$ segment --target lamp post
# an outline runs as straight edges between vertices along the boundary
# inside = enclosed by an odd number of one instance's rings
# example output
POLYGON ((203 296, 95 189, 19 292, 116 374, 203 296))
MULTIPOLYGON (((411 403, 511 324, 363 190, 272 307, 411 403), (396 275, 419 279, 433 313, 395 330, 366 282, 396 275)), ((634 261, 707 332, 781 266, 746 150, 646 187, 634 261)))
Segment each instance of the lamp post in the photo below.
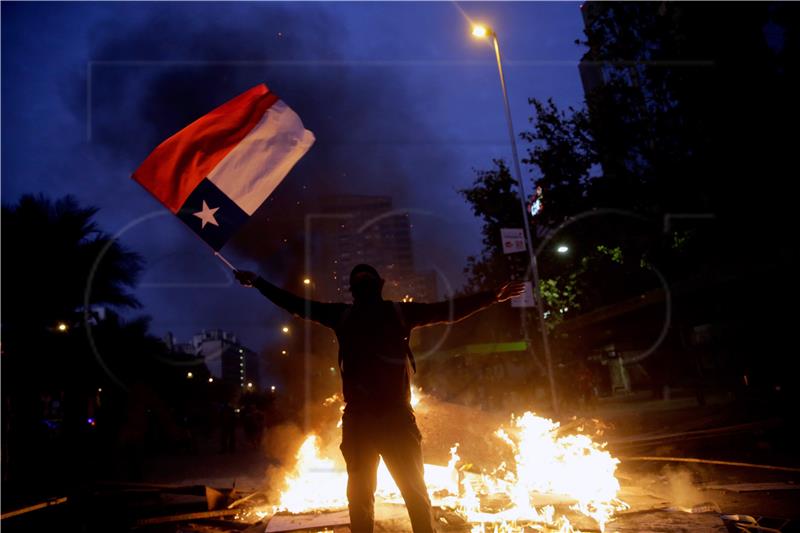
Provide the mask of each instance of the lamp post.
POLYGON ((558 405, 550 350, 539 283, 539 276, 536 256, 534 250, 527 215, 525 190, 520 168, 517 148, 507 90, 497 35, 494 31, 486 26, 477 24, 473 26, 472 35, 478 38, 484 38, 491 37, 496 58, 501 87, 504 101, 505 112, 511 146, 513 166, 515 173, 515 177, 518 183, 520 203, 522 211, 522 223, 530 260, 530 264, 533 277, 533 287, 542 335, 543 348, 546 362, 552 406, 554 411, 558 412, 558 405))

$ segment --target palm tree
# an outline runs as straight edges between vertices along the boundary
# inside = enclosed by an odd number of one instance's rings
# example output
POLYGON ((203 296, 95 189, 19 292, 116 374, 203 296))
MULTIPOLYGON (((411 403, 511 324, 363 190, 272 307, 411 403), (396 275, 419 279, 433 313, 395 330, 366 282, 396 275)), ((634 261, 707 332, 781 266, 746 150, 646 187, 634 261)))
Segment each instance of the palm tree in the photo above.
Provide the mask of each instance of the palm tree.
MULTIPOLYGON (((63 457, 64 443, 79 442, 76 438, 64 438, 59 445, 46 448, 51 437, 45 424, 54 417, 63 421, 62 430, 74 434, 86 426, 88 406, 100 385, 108 382, 106 363, 94 355, 82 330, 86 295, 90 295, 89 306, 100 305, 118 310, 137 308, 141 306, 132 292, 143 266, 143 260, 138 254, 126 249, 110 235, 100 230, 94 220, 97 208, 81 206, 70 196, 53 201, 43 196, 25 195, 16 204, 2 207, 2 359, 4 439, 3 460, 5 478, 18 480, 24 485, 29 478, 42 479, 37 474, 53 477, 55 464, 67 464, 76 458, 63 457), (60 402, 57 416, 49 408, 60 402), (91 273, 91 291, 87 291, 91 273), (49 465, 44 457, 56 462, 49 465)), ((105 351, 118 367, 126 359, 136 360, 145 352, 158 349, 157 340, 146 335, 146 322, 134 321, 128 325, 117 320, 107 328, 103 323, 99 330, 117 330, 112 337, 118 343, 105 351)))
POLYGON ((103 250, 105 251, 91 280, 91 305, 105 305, 120 308, 137 308, 141 305, 130 291, 134 286, 142 269, 143 260, 137 253, 127 250, 108 234, 100 230, 93 219, 98 210, 93 207, 80 207, 73 197, 67 196, 54 202, 43 196, 25 195, 14 206, 2 206, 3 304, 2 326, 6 335, 19 328, 34 334, 75 320, 84 305, 84 297, 91 270, 103 250))

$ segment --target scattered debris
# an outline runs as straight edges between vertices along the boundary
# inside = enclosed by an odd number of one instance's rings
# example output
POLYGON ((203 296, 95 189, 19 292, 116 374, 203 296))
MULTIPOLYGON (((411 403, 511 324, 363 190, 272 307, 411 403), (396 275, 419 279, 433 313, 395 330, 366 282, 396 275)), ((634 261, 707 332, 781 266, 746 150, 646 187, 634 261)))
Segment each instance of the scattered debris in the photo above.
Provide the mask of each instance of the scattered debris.
MULTIPOLYGON (((760 517, 757 519, 751 516, 734 514, 735 515, 721 515, 720 517, 728 532, 731 533, 782 533, 784 529, 790 527, 792 520, 760 517)), ((793 531, 797 529, 792 527, 793 531)))

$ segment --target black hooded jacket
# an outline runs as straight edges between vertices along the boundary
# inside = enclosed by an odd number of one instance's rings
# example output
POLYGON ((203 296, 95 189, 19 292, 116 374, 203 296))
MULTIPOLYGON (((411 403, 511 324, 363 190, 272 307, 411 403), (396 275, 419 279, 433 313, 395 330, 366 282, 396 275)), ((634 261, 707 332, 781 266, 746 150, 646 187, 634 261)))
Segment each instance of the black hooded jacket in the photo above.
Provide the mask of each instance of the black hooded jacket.
POLYGON ((280 288, 259 277, 253 286, 274 303, 296 316, 314 321, 334 330, 339 344, 339 365, 343 382, 343 395, 349 409, 379 410, 388 407, 408 406, 410 402, 410 376, 414 361, 408 342, 411 330, 418 327, 461 320, 495 302, 494 294, 487 292, 430 304, 407 302, 393 302, 380 299, 352 304, 336 303, 325 303, 304 299, 280 288))

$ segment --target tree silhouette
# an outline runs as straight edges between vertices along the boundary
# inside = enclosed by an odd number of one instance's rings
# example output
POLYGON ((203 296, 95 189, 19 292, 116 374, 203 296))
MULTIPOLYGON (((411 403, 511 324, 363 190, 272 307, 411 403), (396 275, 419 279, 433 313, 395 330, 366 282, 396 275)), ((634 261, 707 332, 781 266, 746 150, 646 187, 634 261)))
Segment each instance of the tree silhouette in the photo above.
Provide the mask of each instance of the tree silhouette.
MULTIPOLYGON (((618 3, 590 2, 584 3, 585 38, 576 42, 587 48, 581 67, 587 86, 585 107, 560 111, 553 101, 533 101, 532 130, 521 135, 529 145, 525 163, 536 183, 544 186, 545 208, 536 221, 536 235, 541 239, 571 217, 585 213, 624 212, 632 215, 590 217, 557 233, 580 254, 559 259, 545 249, 539 261, 546 302, 550 289, 574 286, 581 311, 624 300, 661 284, 648 270, 655 265, 684 300, 673 320, 684 327, 711 322, 721 332, 717 340, 731 363, 730 374, 748 371, 752 381, 757 366, 764 384, 782 391, 789 389, 786 376, 797 375, 788 359, 778 356, 789 342, 789 314, 764 311, 783 307, 781 291, 757 290, 758 280, 770 279, 777 283, 793 278, 792 241, 785 236, 794 226, 795 196, 786 189, 796 173, 795 131, 800 118, 800 6, 777 3, 715 5, 707 3, 618 3)), ((466 199, 486 222, 485 231, 495 231, 492 206, 506 205, 506 197, 479 179, 466 199)), ((484 241, 483 253, 468 265, 472 283, 481 283, 504 268, 497 243, 484 241)))
POLYGON ((25 195, 15 205, 2 207, 2 222, 4 230, 2 249, 4 258, 3 279, 4 329, 21 327, 42 332, 52 328, 62 321, 74 323, 84 305, 84 297, 92 270, 90 305, 107 305, 122 309, 140 307, 139 303, 131 292, 142 269, 143 261, 139 255, 126 249, 108 234, 101 231, 93 220, 97 208, 79 206, 74 198, 68 196, 54 202, 43 196, 25 195))
MULTIPOLYGON (((79 206, 74 198, 68 197, 53 201, 43 196, 25 195, 16 204, 2 206, 2 281, 3 379, 4 459, 6 476, 29 486, 31 491, 48 490, 42 478, 54 482, 76 475, 77 468, 86 476, 90 470, 87 454, 96 450, 86 447, 87 419, 97 424, 98 390, 103 389, 103 413, 121 408, 124 394, 109 377, 109 369, 130 380, 154 370, 150 359, 164 350, 159 340, 147 335, 147 319, 121 320, 114 311, 139 308, 139 303, 131 292, 144 263, 139 255, 127 249, 98 227, 94 220, 97 208, 79 206), (85 321, 85 300, 89 286, 90 321, 85 321), (90 346, 86 332, 89 326, 94 328, 95 346, 90 346), (105 308, 104 320, 96 313, 97 305, 105 308)), ((110 438, 111 423, 95 430, 110 438)))

